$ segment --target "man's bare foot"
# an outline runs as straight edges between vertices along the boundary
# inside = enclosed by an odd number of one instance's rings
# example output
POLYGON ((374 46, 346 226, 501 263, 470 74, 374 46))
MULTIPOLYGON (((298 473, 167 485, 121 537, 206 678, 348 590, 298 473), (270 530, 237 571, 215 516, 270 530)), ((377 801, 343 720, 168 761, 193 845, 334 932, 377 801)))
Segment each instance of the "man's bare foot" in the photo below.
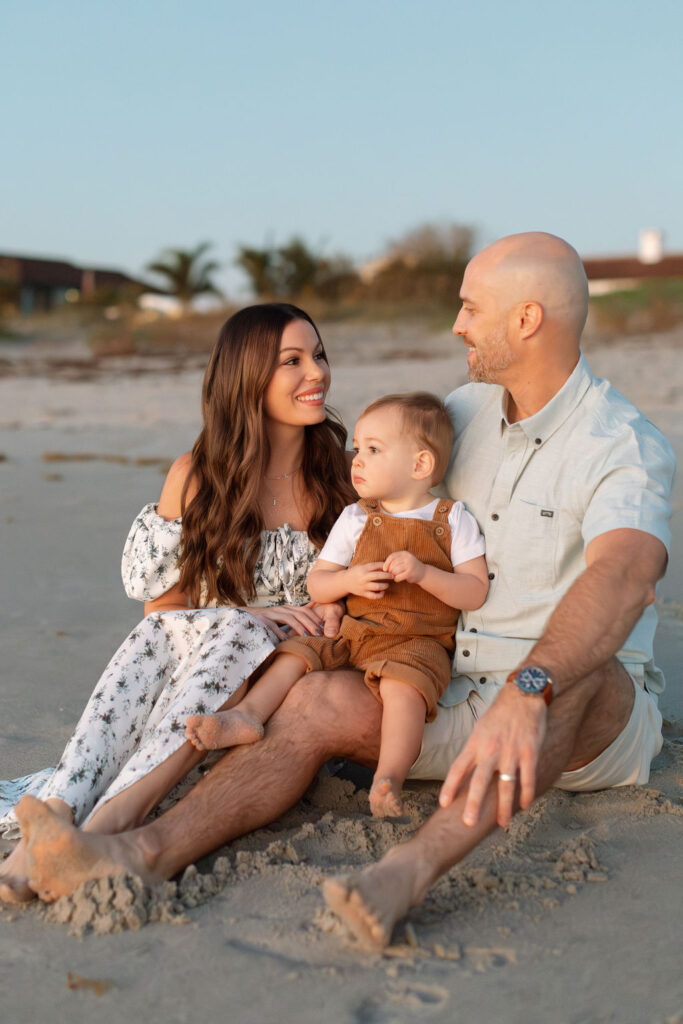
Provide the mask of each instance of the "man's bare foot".
POLYGON ((222 749, 238 745, 250 744, 263 738, 264 730, 263 725, 257 717, 235 708, 214 714, 189 716, 186 723, 186 738, 199 750, 222 749))
POLYGON ((400 796, 400 788, 391 777, 374 777, 369 794, 369 799, 371 812, 374 817, 399 817, 403 815, 404 811, 400 796))
POLYGON ((16 904, 28 902, 36 898, 36 893, 28 886, 26 860, 26 845, 25 840, 21 839, 17 846, 3 863, 0 869, 0 901, 16 904))
MULTIPOLYGON (((10 855, 2 864, 0 871, 0 901, 16 904, 25 903, 35 899, 37 895, 28 883, 28 871, 26 853, 27 846, 26 839, 22 838, 10 855)), ((73 821, 73 814, 68 804, 61 800, 53 799, 49 803, 53 811, 62 819, 68 821, 73 821)))
POLYGON ((326 880, 323 885, 323 893, 327 904, 341 919, 365 948, 380 950, 389 944, 395 923, 405 915, 413 904, 413 891, 415 884, 415 873, 409 859, 404 857, 393 857, 389 854, 380 862, 350 876, 341 876, 326 880))
POLYGON ((16 808, 16 815, 26 840, 26 862, 29 887, 42 899, 49 902, 71 892, 88 879, 110 877, 126 872, 140 876, 144 881, 152 882, 161 880, 149 868, 135 845, 124 836, 94 834, 81 831, 58 815, 45 803, 31 796, 24 796, 16 808))

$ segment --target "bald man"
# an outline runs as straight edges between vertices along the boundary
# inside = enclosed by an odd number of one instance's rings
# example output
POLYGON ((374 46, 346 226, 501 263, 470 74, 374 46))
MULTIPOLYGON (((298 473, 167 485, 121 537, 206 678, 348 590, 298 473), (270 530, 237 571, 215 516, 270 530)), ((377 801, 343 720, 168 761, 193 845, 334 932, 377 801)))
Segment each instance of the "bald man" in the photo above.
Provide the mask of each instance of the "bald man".
MULTIPOLYGON (((577 792, 647 782, 651 760, 661 747, 661 721, 656 698, 664 683, 652 660, 655 584, 666 568, 669 540, 669 496, 674 464, 671 448, 654 427, 607 383, 593 378, 579 348, 589 295, 579 255, 565 242, 545 233, 510 236, 481 251, 467 267, 461 293, 462 307, 452 330, 466 344, 470 383, 447 400, 457 433, 446 484, 449 495, 465 500, 485 533, 491 585, 485 606, 460 618, 453 677, 434 722, 428 724, 411 778, 444 779, 439 809, 416 836, 358 875, 327 881, 325 898, 363 942, 377 948, 388 943, 395 922, 423 899, 430 885, 490 832, 554 784, 577 792)), ((374 767, 378 755, 381 711, 357 672, 310 673, 293 690, 270 721, 263 742, 231 750, 183 800, 153 823, 112 837, 77 831, 32 797, 25 797, 16 811, 28 841, 29 883, 42 899, 55 899, 88 878, 132 870, 148 880, 167 878, 234 837, 274 820, 302 795, 325 760, 338 755, 374 767)))

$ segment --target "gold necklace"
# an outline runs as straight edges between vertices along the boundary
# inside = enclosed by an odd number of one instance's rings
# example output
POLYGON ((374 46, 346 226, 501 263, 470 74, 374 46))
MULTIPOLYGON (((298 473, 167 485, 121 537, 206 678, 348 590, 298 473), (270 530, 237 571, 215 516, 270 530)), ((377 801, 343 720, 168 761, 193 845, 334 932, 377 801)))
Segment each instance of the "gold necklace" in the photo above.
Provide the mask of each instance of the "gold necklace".
MULTIPOLYGON (((272 500, 272 507, 277 507, 278 503, 278 498, 268 485, 267 481, 286 480, 292 479, 299 471, 301 468, 300 466, 290 473, 285 473, 279 476, 273 477, 268 477, 264 475, 264 487, 267 489, 272 500)), ((290 504, 292 500, 296 503, 292 493, 290 491, 290 504)))

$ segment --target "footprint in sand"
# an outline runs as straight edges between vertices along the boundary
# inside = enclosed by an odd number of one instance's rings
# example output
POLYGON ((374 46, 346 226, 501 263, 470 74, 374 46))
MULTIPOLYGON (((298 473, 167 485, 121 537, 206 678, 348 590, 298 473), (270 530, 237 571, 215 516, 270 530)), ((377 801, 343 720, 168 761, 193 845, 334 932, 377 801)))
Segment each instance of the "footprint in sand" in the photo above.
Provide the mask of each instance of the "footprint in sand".
POLYGON ((408 985, 398 986, 380 994, 369 997, 362 1002, 356 1011, 354 1017, 355 1024, 400 1024, 406 1020, 406 1013, 423 1018, 442 1009, 449 1000, 449 992, 441 987, 413 983, 408 985))

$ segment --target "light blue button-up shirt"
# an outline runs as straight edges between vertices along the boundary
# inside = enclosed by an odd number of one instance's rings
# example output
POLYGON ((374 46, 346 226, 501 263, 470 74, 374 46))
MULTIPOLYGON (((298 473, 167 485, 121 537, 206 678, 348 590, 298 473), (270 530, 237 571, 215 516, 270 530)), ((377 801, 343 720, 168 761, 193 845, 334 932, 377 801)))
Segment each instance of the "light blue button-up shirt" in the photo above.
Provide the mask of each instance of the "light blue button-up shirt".
MULTIPOLYGON (((501 386, 471 383, 453 392, 446 401, 456 432, 453 457, 445 479, 447 494, 466 503, 484 533, 491 581, 489 595, 481 609, 461 613, 452 681, 441 701, 445 706, 465 700, 470 689, 480 689, 487 682, 501 683, 507 673, 516 668, 543 633, 551 613, 586 566, 585 547, 600 534, 623 527, 641 530, 659 538, 669 551, 670 493, 676 464, 672 448, 654 425, 606 381, 593 377, 583 354, 562 389, 536 415, 511 424, 506 417, 507 394, 501 386)), ((661 692, 665 681, 652 662, 657 615, 653 605, 645 610, 618 656, 651 692, 661 692)))

